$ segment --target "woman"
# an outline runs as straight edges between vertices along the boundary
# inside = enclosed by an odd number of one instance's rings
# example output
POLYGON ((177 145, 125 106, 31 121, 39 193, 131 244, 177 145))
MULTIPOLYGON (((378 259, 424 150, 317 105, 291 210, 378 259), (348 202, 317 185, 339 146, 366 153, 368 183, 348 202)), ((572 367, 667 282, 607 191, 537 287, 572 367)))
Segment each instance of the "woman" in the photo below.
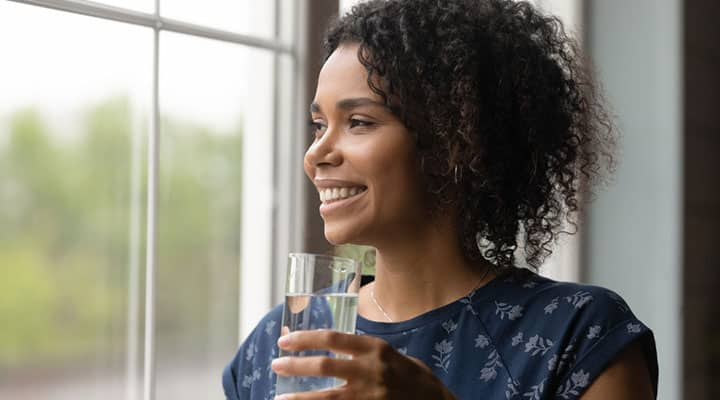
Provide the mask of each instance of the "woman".
POLYGON ((359 5, 332 26, 326 36, 327 59, 321 71, 311 113, 314 139, 305 156, 304 169, 319 191, 326 239, 333 244, 353 243, 376 247, 376 279, 360 289, 356 336, 330 331, 300 331, 278 339, 281 306, 270 312, 247 339, 222 377, 228 399, 272 399, 274 375, 335 376, 347 381, 335 389, 280 396, 285 399, 652 399, 657 389, 657 362, 652 332, 636 319, 619 295, 599 287, 550 281, 525 268, 536 269, 550 252, 549 246, 565 226, 574 226, 582 183, 592 183, 611 162, 612 129, 571 44, 557 19, 541 15, 527 3, 504 0, 378 0, 359 5), (313 357, 275 359, 278 345, 286 350, 325 349, 354 356, 350 360, 313 357))

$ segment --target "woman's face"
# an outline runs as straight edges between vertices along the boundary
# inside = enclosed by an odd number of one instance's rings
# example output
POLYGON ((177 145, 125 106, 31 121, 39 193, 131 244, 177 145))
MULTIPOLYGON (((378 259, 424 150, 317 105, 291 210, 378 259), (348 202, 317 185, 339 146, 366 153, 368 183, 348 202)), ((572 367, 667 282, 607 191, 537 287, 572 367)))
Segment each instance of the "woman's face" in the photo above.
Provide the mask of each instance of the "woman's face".
POLYGON ((367 84, 367 72, 357 58, 358 44, 346 44, 338 47, 326 61, 319 75, 317 90, 311 108, 314 136, 314 141, 305 154, 304 169, 317 188, 322 202, 319 210, 325 224, 325 237, 333 244, 351 243, 378 246, 386 240, 413 233, 419 224, 424 222, 423 204, 413 139, 402 122, 385 107, 380 97, 371 91, 367 84))

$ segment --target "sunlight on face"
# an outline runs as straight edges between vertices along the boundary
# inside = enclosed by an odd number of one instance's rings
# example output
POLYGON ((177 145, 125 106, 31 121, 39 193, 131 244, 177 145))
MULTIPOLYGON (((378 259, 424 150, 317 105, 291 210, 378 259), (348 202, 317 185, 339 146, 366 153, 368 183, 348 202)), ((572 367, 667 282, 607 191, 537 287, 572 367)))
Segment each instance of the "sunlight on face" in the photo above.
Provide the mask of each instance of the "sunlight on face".
POLYGON ((380 97, 371 91, 366 82, 367 72, 357 58, 358 44, 347 44, 339 47, 327 60, 320 73, 315 98, 311 107, 311 117, 314 124, 314 141, 306 153, 304 161, 305 172, 317 187, 322 203, 319 210, 325 224, 325 236, 332 244, 353 243, 380 247, 384 241, 400 235, 410 235, 423 218, 419 173, 416 160, 414 140, 400 120, 385 107, 380 97))

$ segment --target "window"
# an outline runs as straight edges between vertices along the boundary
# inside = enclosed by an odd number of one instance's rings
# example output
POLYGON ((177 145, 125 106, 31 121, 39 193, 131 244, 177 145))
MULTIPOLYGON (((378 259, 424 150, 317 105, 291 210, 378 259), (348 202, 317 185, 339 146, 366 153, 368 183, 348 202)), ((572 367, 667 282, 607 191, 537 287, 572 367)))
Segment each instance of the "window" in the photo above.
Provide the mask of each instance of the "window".
POLYGON ((292 197, 290 167, 300 163, 301 152, 293 150, 292 128, 299 114, 296 110, 298 47, 295 41, 299 7, 294 1, 221 1, 190 7, 191 2, 159 1, 159 15, 152 0, 91 2, 58 0, 52 1, 0 1, 0 199, 0 349, 0 398, 67 399, 178 399, 221 398, 220 374, 241 341, 278 296, 275 290, 277 254, 287 254, 295 228, 288 209, 299 205, 277 200, 279 195, 292 197))

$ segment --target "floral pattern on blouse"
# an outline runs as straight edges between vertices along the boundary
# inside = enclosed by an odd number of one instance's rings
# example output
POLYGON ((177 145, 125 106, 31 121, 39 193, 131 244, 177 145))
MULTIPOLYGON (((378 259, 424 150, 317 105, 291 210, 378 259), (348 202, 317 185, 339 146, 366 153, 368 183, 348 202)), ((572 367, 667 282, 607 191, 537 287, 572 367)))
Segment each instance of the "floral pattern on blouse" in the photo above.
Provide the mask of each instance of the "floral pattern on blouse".
MULTIPOLYGON (((537 400, 554 399, 577 400, 611 361, 630 343, 639 340, 656 389, 657 385, 657 357, 652 332, 634 316, 626 302, 617 294, 601 287, 553 281, 526 270, 498 278, 452 303, 409 320, 397 323, 380 323, 358 317, 356 333, 383 338, 402 354, 415 357, 425 362, 459 400, 471 400, 479 398, 537 400)), ((270 368, 270 362, 278 355, 276 341, 279 335, 282 307, 278 306, 268 313, 244 342, 224 372, 222 381, 227 400, 264 400, 273 398, 275 375, 270 368)), ((331 318, 330 314, 317 310, 316 318, 331 318)), ((330 326, 329 321, 323 321, 318 326, 330 326)))

